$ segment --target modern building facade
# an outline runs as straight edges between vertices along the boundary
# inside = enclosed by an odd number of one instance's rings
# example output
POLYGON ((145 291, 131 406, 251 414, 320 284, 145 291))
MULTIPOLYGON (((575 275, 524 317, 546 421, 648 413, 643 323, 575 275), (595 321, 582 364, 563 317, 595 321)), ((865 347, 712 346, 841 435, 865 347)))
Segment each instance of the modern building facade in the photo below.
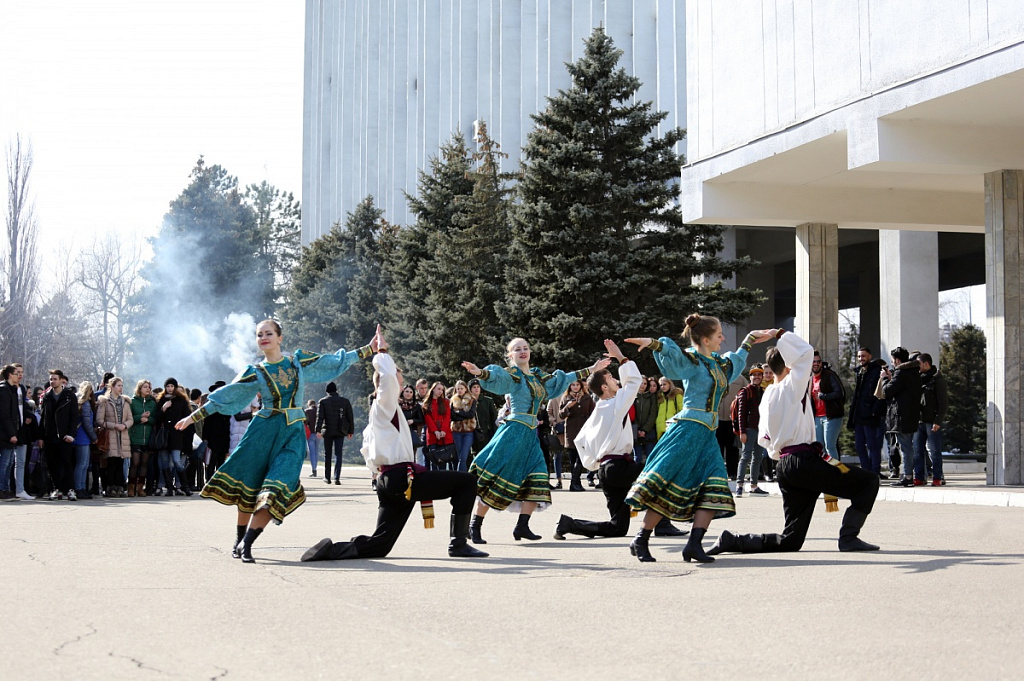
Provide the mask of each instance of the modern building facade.
POLYGON ((476 120, 486 121, 489 133, 509 156, 506 169, 514 169, 533 122, 530 116, 544 108, 547 97, 571 84, 564 65, 581 57, 584 40, 596 26, 603 26, 624 54, 619 64, 644 83, 639 95, 670 115, 662 125, 684 127, 686 118, 685 59, 685 7, 676 0, 344 0, 306 0, 306 22, 303 188, 303 243, 326 232, 371 193, 389 221, 404 225, 409 219, 405 193, 415 194, 417 175, 457 129, 471 140, 476 120))
POLYGON ((690 163, 681 171, 684 218, 691 222, 758 225, 788 231, 796 254, 795 328, 826 351, 838 345, 837 313, 844 258, 839 247, 847 230, 877 230, 877 285, 861 280, 849 288, 862 292, 861 310, 876 300, 882 353, 895 346, 936 348, 939 325, 935 292, 943 270, 939 250, 944 235, 960 241, 983 233, 987 303, 988 477, 992 484, 1024 484, 1021 432, 1024 401, 1021 379, 1022 261, 1024 236, 1024 14, 1015 0, 864 0, 849 2, 691 0, 687 3, 688 127, 690 163))

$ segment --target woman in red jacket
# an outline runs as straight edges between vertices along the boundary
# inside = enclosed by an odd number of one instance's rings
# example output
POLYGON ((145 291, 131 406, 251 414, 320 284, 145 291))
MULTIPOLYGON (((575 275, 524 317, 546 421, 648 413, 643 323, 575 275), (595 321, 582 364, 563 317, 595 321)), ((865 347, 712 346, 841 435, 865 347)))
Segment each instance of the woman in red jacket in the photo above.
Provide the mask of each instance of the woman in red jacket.
MULTIPOLYGON (((422 405, 425 424, 426 438, 426 448, 450 445, 449 452, 454 454, 454 440, 451 425, 451 407, 445 396, 445 386, 440 382, 435 381, 422 405)), ((428 464, 431 470, 455 470, 456 461, 454 459, 441 463, 431 460, 428 455, 428 464)))

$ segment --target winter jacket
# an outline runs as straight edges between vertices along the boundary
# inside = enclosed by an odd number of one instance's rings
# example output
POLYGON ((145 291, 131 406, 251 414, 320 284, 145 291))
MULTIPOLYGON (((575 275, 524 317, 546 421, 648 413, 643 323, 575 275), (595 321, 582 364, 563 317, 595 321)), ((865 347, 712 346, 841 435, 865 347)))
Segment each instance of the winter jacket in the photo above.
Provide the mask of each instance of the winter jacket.
POLYGON ((948 405, 948 395, 947 384, 944 377, 934 365, 928 371, 921 374, 922 388, 920 422, 928 424, 941 424, 945 421, 948 405))
POLYGON ((52 389, 46 392, 42 399, 42 419, 44 440, 48 442, 57 442, 68 436, 74 437, 77 433, 80 420, 80 413, 76 395, 69 389, 64 389, 57 396, 52 389))
POLYGON ((154 412, 157 422, 161 428, 169 428, 166 451, 180 451, 184 450, 185 435, 183 431, 178 431, 174 427, 177 422, 189 415, 190 411, 188 400, 178 395, 173 396, 165 395, 158 401, 154 412), (163 406, 170 400, 171 406, 164 410, 163 406))
POLYGON ((854 429, 856 425, 877 426, 886 411, 885 402, 876 398, 874 393, 884 361, 880 360, 873 360, 866 365, 859 368, 857 372, 854 394, 847 423, 848 429, 854 429))
POLYGON ((820 372, 819 384, 822 395, 819 401, 818 395, 813 395, 813 399, 824 403, 826 419, 842 418, 845 413, 845 391, 843 387, 841 378, 829 368, 823 367, 820 372))
POLYGON ((407 401, 400 399, 399 406, 403 413, 403 417, 409 425, 410 434, 414 447, 422 446, 422 439, 421 435, 424 422, 424 417, 422 407, 416 400, 407 401))
POLYGON ((460 398, 457 394, 453 396, 450 403, 452 411, 452 431, 460 433, 471 433, 476 429, 477 409, 477 402, 472 396, 467 393, 464 397, 460 398))
POLYGON ((228 453, 230 449, 231 427, 232 417, 226 414, 212 413, 203 420, 203 438, 208 444, 211 451, 218 453, 228 453))
POLYGON ((97 434, 95 430, 95 419, 93 407, 90 401, 79 404, 80 412, 80 422, 74 442, 72 444, 80 446, 90 445, 97 441, 97 434))
POLYGON ((490 441, 496 431, 497 409, 493 399, 487 395, 481 394, 477 401, 477 409, 476 432, 482 434, 483 442, 486 443, 490 441))
POLYGON ((759 426, 759 408, 764 392, 760 385, 750 384, 739 390, 735 399, 739 400, 737 405, 738 423, 733 424, 734 431, 743 434, 748 429, 758 430, 759 426))
POLYGON ((0 449, 12 448, 17 446, 9 440, 14 437, 18 438, 18 445, 27 444, 34 438, 34 418, 32 424, 26 424, 23 419, 32 417, 32 412, 27 402, 23 387, 14 385, 4 381, 0 383, 0 449), (19 402, 21 407, 19 411, 19 402))
POLYGON ((657 425, 658 409, 657 394, 648 392, 638 394, 635 400, 636 415, 635 422, 637 430, 645 432, 644 441, 653 442, 657 436, 657 425))
POLYGON ((678 388, 673 388, 671 392, 667 395, 660 390, 656 396, 657 411, 656 422, 656 432, 659 440, 666 430, 668 420, 682 410, 684 391, 678 388))
POLYGON ((131 407, 133 424, 129 432, 130 444, 142 447, 147 447, 153 430, 153 426, 156 422, 156 400, 151 394, 149 397, 133 396, 131 400, 131 407), (143 422, 142 413, 149 412, 150 416, 143 422))
MULTIPOLYGON (((134 422, 131 407, 131 401, 124 397, 121 398, 122 408, 121 418, 117 419, 117 410, 113 400, 108 393, 98 398, 96 423, 109 431, 108 439, 109 447, 107 458, 117 458, 126 459, 131 457, 131 448, 130 429, 134 422), (127 427, 125 431, 120 431, 116 427, 120 423, 127 427)), ((173 407, 168 411, 174 411, 173 407)))
POLYGON ((564 394, 559 403, 559 416, 565 420, 565 447, 571 450, 576 449, 574 440, 592 413, 596 405, 593 399, 586 391, 582 391, 575 401, 570 393, 564 394))
POLYGON ((317 405, 317 417, 315 430, 326 437, 341 437, 353 434, 354 430, 354 423, 352 407, 349 400, 333 392, 320 399, 317 405))
POLYGON ((233 415, 228 418, 229 439, 229 451, 234 452, 247 429, 253 416, 253 411, 258 409, 258 399, 254 399, 252 403, 242 411, 233 415))
POLYGON ((912 433, 917 431, 921 412, 921 378, 919 361, 914 360, 897 365, 888 380, 881 378, 882 392, 886 400, 886 428, 888 432, 912 433))
POLYGON ((446 445, 455 443, 452 434, 452 409, 444 397, 437 400, 431 399, 427 406, 423 406, 426 436, 425 444, 429 446, 439 444, 446 445), (441 438, 436 437, 435 430, 444 433, 441 438))

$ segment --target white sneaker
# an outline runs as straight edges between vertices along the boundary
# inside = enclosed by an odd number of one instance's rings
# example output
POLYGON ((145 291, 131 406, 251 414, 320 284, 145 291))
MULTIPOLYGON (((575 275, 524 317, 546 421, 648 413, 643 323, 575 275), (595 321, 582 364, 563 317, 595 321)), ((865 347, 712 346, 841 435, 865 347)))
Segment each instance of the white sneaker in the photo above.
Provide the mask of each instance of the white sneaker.
POLYGON ((77 496, 74 489, 72 489, 68 491, 67 498, 68 501, 77 501, 77 496))
POLYGON ((49 500, 54 501, 59 500, 61 495, 60 494, 57 490, 53 490, 49 495, 49 500))
POLYGON ((19 499, 26 500, 36 500, 34 499, 36 498, 24 491, 22 491, 16 495, 19 499))

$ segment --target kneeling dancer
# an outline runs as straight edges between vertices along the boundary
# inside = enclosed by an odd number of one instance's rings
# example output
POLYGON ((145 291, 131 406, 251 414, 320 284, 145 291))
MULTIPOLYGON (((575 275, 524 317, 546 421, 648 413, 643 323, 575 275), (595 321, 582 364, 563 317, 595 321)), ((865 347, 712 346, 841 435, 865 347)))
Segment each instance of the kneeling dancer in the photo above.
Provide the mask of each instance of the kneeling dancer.
MULTIPOLYGON (((597 470, 610 516, 610 521, 601 522, 578 520, 566 515, 560 516, 554 535, 555 539, 564 540, 566 534, 577 534, 589 537, 624 537, 628 532, 631 512, 624 499, 641 470, 633 455, 633 436, 628 415, 643 379, 636 365, 623 355, 617 345, 611 340, 605 340, 606 356, 618 361, 620 382, 606 369, 595 371, 587 380, 587 389, 598 397, 597 405, 574 441, 584 467, 588 470, 597 470)), ((656 534, 665 526, 666 536, 688 534, 671 525, 666 517, 655 529, 656 534)))
POLYGON ((839 551, 861 551, 878 550, 878 546, 863 542, 858 536, 875 500, 879 485, 878 475, 859 468, 850 468, 830 457, 815 439, 814 417, 808 393, 814 349, 800 337, 780 330, 777 334, 778 344, 767 351, 767 361, 776 377, 775 385, 765 393, 760 408, 759 442, 778 463, 776 476, 783 499, 785 526, 782 534, 758 534, 736 535, 724 530, 717 543, 706 553, 713 554, 728 552, 750 553, 798 551, 804 542, 818 497, 823 494, 850 499, 851 504, 844 517, 838 543, 839 551))
POLYGON ((379 352, 373 359, 374 368, 375 398, 371 407, 368 424, 363 433, 362 453, 370 470, 379 471, 376 488, 379 504, 377 527, 371 536, 360 535, 347 542, 334 543, 331 539, 325 538, 306 551, 300 559, 305 562, 312 561, 386 557, 402 532, 416 501, 423 502, 425 523, 433 528, 431 500, 451 498, 452 507, 448 553, 450 557, 488 557, 487 553, 478 550, 468 544, 470 517, 476 493, 476 479, 472 474, 449 471, 430 471, 416 463, 409 426, 400 409, 401 374, 390 355, 386 354, 387 344, 378 334, 379 352))

